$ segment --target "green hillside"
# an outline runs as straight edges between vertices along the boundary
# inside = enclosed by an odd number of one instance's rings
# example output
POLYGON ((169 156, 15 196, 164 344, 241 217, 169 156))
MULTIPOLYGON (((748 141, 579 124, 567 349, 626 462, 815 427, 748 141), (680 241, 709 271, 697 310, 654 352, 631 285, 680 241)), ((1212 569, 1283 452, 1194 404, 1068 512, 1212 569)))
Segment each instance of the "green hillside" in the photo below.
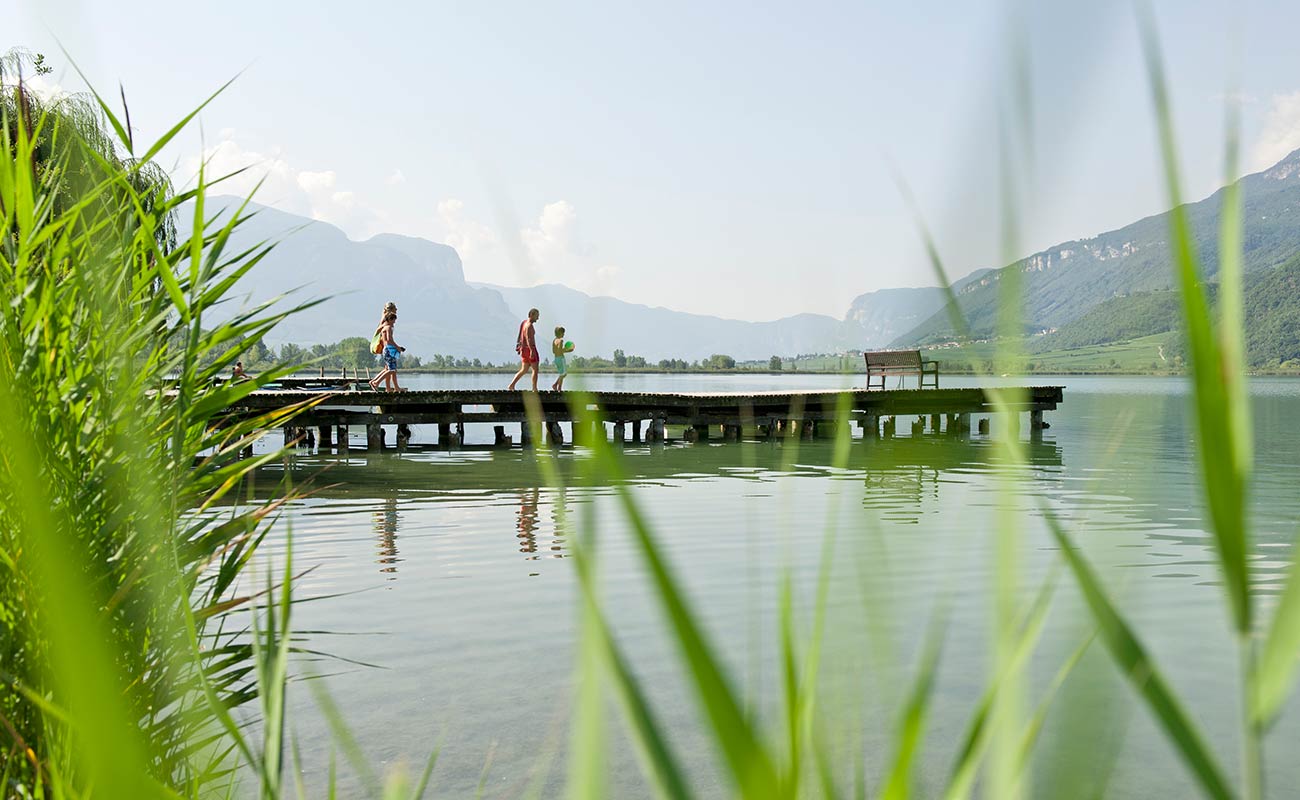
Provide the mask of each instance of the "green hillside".
MULTIPOLYGON (((1179 371, 1184 367, 1186 353, 1181 331, 1181 299, 1177 292, 1170 290, 1109 298, 1050 334, 1027 337, 1023 344, 1024 364, 1015 371, 1156 371, 1179 371)), ((1300 254, 1279 267, 1254 271, 1245 277, 1243 299, 1248 367, 1258 371, 1300 371, 1300 254)), ((995 345, 987 341, 929 351, 929 357, 949 362, 954 370, 973 364, 991 368, 995 345)), ((1216 285, 1208 285, 1211 302, 1216 300, 1216 285)))
MULTIPOLYGON (((1025 332, 1064 327, 1109 299, 1172 289, 1173 274, 1168 249, 1169 214, 1165 212, 1093 238, 1062 243, 967 283, 958 290, 959 307, 976 339, 993 334, 998 308, 998 282, 1011 270, 1022 272, 1025 332)), ((1268 170, 1242 178, 1244 241, 1243 265, 1248 273, 1273 268, 1300 252, 1300 150, 1268 170)), ((1217 264, 1219 216, 1223 191, 1185 207, 1204 264, 1217 264)), ((900 347, 947 341, 957 338, 946 307, 893 342, 900 347)))
POLYGON ((1139 293, 1106 300, 1051 334, 1035 337, 1025 349, 1031 353, 1068 350, 1130 340, 1176 330, 1180 324, 1182 311, 1179 295, 1173 291, 1139 293))

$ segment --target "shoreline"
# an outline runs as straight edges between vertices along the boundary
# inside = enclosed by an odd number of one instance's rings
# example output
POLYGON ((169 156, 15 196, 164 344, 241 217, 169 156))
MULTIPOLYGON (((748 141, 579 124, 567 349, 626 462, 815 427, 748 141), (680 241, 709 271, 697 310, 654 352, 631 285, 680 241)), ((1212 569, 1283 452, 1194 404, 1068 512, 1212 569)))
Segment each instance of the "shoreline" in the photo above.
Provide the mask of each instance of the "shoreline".
MULTIPOLYGON (((720 369, 598 368, 588 368, 580 370, 570 370, 570 376, 578 374, 615 375, 619 374, 638 375, 742 375, 760 376, 811 375, 865 375, 861 371, 810 370, 720 369)), ((1191 372, 1103 370, 1048 370, 1040 371, 1000 373, 991 377, 1007 378, 1063 376, 1189 378, 1191 372)), ((399 369, 399 374, 442 375, 486 375, 490 374, 513 375, 518 367, 448 368, 417 367, 408 369, 399 369)), ((1300 378, 1300 370, 1284 371, 1247 371, 1247 377, 1283 377, 1300 378)), ((964 371, 941 372, 941 376, 958 377, 981 377, 980 372, 964 371)), ((293 373, 293 377, 317 377, 319 372, 302 371, 293 373)), ((338 370, 326 370, 324 377, 329 378, 336 374, 338 370)), ((555 373, 542 370, 542 375, 555 373)))

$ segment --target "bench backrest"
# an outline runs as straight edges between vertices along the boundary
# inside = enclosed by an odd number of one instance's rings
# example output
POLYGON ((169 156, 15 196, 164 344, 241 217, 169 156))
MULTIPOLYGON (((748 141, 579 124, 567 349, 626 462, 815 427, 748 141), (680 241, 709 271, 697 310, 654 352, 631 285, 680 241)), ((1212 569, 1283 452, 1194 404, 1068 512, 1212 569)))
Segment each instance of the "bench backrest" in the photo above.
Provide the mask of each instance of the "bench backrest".
POLYGON ((895 351, 885 351, 865 352, 864 357, 867 368, 897 368, 920 369, 922 361, 920 350, 897 350, 895 351))

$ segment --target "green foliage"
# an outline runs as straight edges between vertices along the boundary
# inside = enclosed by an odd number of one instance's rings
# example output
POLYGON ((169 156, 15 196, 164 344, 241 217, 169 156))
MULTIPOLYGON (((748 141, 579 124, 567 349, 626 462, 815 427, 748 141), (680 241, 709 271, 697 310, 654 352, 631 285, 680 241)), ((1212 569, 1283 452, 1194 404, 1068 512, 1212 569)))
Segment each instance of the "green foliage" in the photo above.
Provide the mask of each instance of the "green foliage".
MULTIPOLYGON (((279 374, 273 371, 248 384, 216 386, 212 379, 231 366, 239 339, 258 341, 285 315, 255 307, 207 330, 202 321, 266 250, 229 255, 223 245, 244 218, 204 219, 204 187, 175 195, 148 158, 135 158, 128 130, 97 97, 38 104, 5 72, 0 118, 0 346, 0 522, 0 661, 6 690, 0 694, 4 744, 0 750, 7 795, 134 797, 197 793, 230 781, 230 754, 241 738, 229 712, 258 697, 258 684, 249 674, 253 650, 229 619, 251 599, 237 585, 279 502, 220 514, 208 509, 244 475, 276 454, 240 460, 259 429, 287 420, 287 413, 249 420, 216 420, 216 412, 279 374), (173 219, 184 202, 193 202, 194 235, 184 242, 172 239, 173 219)), ((174 129, 147 150, 154 153, 180 130, 174 129)))

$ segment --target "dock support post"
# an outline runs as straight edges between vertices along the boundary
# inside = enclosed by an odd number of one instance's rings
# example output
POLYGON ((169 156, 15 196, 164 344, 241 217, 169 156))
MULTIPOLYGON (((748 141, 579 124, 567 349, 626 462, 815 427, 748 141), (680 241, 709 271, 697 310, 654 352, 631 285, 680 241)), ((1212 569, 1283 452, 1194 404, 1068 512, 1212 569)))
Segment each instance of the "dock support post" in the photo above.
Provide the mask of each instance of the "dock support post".
POLYGON ((282 431, 284 439, 284 447, 297 446, 295 440, 298 436, 297 427, 287 425, 282 427, 282 431))
POLYGON ((814 421, 814 436, 818 439, 835 439, 837 431, 837 422, 833 420, 827 420, 823 419, 814 421))
POLYGON ((938 434, 941 432, 942 414, 938 413, 932 413, 930 416, 930 432, 933 434, 938 434))
POLYGON ((988 435, 989 431, 989 418, 986 416, 979 419, 977 423, 977 430, 980 435, 988 435))
POLYGON ((896 431, 896 416, 890 416, 885 419, 883 427, 883 434, 884 438, 894 438, 896 431))
POLYGON ((319 446, 322 448, 328 448, 332 446, 332 433, 331 426, 322 424, 318 426, 318 434, 319 446))
POLYGON ((520 423, 520 438, 521 446, 525 448, 531 448, 533 445, 533 433, 531 425, 527 419, 520 423))
POLYGON ((728 424, 723 426, 724 440, 730 442, 736 442, 741 440, 742 436, 742 427, 739 425, 732 425, 728 424))
POLYGON ((626 428, 624 420, 618 420, 613 425, 613 442, 616 446, 620 446, 624 444, 626 439, 626 428))
POLYGON ((815 433, 814 425, 812 420, 802 420, 798 422, 799 430, 799 435, 801 439, 808 440, 812 440, 815 433))
POLYGON ((642 440, 642 420, 634 420, 632 423, 632 441, 639 444, 642 440))
POLYGON ((564 433, 560 422, 551 420, 545 423, 544 427, 548 442, 551 446, 555 447, 563 445, 564 441, 564 433))
POLYGON ((342 451, 347 451, 350 445, 349 438, 349 427, 346 425, 337 425, 335 430, 337 443, 338 448, 342 451))
POLYGON ((702 424, 693 424, 690 429, 694 431, 697 440, 702 441, 707 441, 710 436, 710 426, 706 423, 702 424))
POLYGON ((868 440, 880 438, 880 421, 878 416, 874 414, 867 414, 862 418, 860 423, 863 433, 863 438, 868 440))
POLYGON ((367 450, 371 452, 377 452, 383 450, 383 429, 381 424, 375 422, 371 422, 366 424, 367 436, 367 450))
POLYGON ((1030 430, 1031 440, 1040 441, 1042 437, 1042 433, 1045 426, 1043 418, 1043 410, 1036 409, 1030 412, 1030 430))
POLYGON ((494 446, 501 447, 509 447, 512 442, 512 438, 505 434, 505 425, 495 425, 493 429, 494 431, 494 446))
POLYGON ((647 438, 648 441, 661 443, 665 441, 665 421, 661 418, 655 418, 651 420, 649 434, 647 438))
POLYGON ((439 422, 437 426, 438 438, 437 444, 441 447, 449 447, 451 443, 451 423, 447 422, 439 422))
POLYGON ((924 416, 920 416, 912 423, 911 430, 911 434, 914 436, 919 436, 923 434, 925 428, 926 420, 924 416))
POLYGON ((970 413, 961 413, 957 415, 957 432, 963 436, 969 436, 971 429, 970 413))
POLYGON ((403 423, 396 426, 396 445, 399 452, 404 451, 409 443, 412 436, 412 432, 409 426, 403 423))

